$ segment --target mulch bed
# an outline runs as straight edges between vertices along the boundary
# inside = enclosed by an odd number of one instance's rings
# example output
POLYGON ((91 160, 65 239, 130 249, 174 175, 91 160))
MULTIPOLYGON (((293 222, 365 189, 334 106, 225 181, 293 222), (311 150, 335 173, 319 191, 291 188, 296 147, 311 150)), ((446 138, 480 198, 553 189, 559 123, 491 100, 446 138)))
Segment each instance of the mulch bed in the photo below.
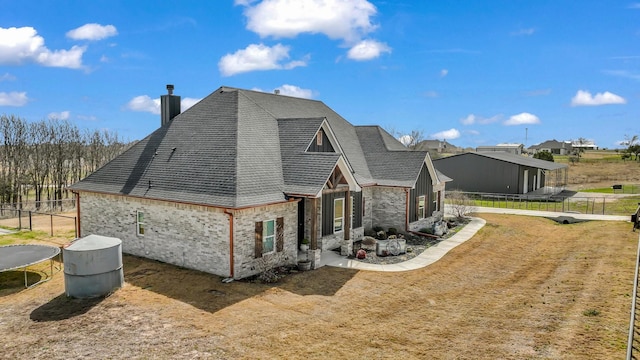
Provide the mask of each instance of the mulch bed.
MULTIPOLYGON (((441 237, 436 239, 428 237, 419 236, 409 233, 403 235, 406 240, 406 253, 395 256, 378 256, 375 251, 366 251, 366 257, 363 259, 359 259, 355 257, 355 253, 360 247, 361 241, 354 242, 354 254, 347 258, 365 263, 376 264, 394 264, 403 262, 411 259, 421 254, 426 249, 437 244, 441 241, 451 237, 469 223, 469 219, 464 219, 462 220, 457 220, 453 223, 453 227, 449 229, 449 232, 441 237)), ((340 252, 340 248, 333 251, 340 252)))

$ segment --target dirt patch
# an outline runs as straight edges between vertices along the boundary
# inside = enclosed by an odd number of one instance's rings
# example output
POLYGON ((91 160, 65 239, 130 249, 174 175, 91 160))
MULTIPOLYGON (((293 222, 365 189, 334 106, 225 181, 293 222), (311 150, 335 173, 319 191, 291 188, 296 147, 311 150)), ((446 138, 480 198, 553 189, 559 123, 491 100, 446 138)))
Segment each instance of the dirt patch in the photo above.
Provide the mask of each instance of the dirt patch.
POLYGON ((486 214, 487 225, 472 239, 454 249, 439 261, 423 269, 400 273, 378 273, 326 267, 315 271, 292 274, 273 285, 242 282, 222 283, 220 277, 125 255, 125 286, 106 298, 83 301, 64 298, 63 275, 56 274, 53 280, 29 290, 0 288, 0 308, 1 358, 102 358, 327 359, 372 358, 376 359, 475 358, 624 358, 637 238, 626 223, 590 222, 562 225, 548 219, 486 214))

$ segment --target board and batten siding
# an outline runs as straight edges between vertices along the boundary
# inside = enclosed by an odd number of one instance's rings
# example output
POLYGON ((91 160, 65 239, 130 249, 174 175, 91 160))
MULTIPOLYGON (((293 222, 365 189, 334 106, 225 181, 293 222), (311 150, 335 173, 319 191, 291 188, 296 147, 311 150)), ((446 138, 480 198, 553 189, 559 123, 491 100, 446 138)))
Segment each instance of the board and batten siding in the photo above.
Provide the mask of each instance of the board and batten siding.
POLYGON ((419 220, 417 213, 417 207, 418 203, 417 200, 419 196, 425 196, 426 217, 429 217, 436 210, 436 206, 434 200, 432 181, 426 165, 424 163, 414 189, 410 189, 409 204, 409 221, 412 222, 419 220))
POLYGON ((452 179, 447 185, 447 189, 471 192, 499 193, 508 194, 517 194, 522 192, 522 183, 520 180, 520 167, 516 164, 485 157, 470 153, 433 160, 437 169, 452 179))

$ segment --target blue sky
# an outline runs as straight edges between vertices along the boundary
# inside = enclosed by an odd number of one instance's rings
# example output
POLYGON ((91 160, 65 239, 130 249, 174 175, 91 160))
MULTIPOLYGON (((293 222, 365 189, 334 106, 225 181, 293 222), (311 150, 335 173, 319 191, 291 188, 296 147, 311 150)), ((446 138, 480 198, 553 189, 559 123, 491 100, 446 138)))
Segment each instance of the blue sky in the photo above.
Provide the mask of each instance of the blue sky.
POLYGON ((81 128, 111 130, 130 140, 140 139, 160 126, 159 99, 168 84, 175 84, 175 94, 182 96, 184 110, 222 85, 310 98, 321 100, 355 125, 379 125, 399 135, 419 129, 426 138, 446 139, 457 146, 472 147, 502 143, 536 144, 548 140, 591 139, 602 148, 614 148, 627 136, 640 135, 640 2, 591 0, 483 1, 252 0, 180 1, 0 1, 0 114, 13 114, 33 122, 52 117, 70 120, 81 128))

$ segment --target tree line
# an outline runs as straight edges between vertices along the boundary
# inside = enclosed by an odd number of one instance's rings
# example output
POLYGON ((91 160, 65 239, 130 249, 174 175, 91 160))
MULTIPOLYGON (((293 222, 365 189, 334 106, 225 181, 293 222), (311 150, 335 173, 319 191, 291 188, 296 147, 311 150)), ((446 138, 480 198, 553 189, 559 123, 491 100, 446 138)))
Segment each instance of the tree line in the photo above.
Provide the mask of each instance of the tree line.
POLYGON ((36 201, 36 208, 40 208, 40 202, 44 200, 60 200, 69 196, 66 190, 67 186, 80 180, 120 154, 132 144, 122 141, 116 132, 105 130, 81 130, 75 125, 65 120, 52 119, 30 122, 13 115, 0 115, 0 203, 17 204, 32 200, 36 201))

